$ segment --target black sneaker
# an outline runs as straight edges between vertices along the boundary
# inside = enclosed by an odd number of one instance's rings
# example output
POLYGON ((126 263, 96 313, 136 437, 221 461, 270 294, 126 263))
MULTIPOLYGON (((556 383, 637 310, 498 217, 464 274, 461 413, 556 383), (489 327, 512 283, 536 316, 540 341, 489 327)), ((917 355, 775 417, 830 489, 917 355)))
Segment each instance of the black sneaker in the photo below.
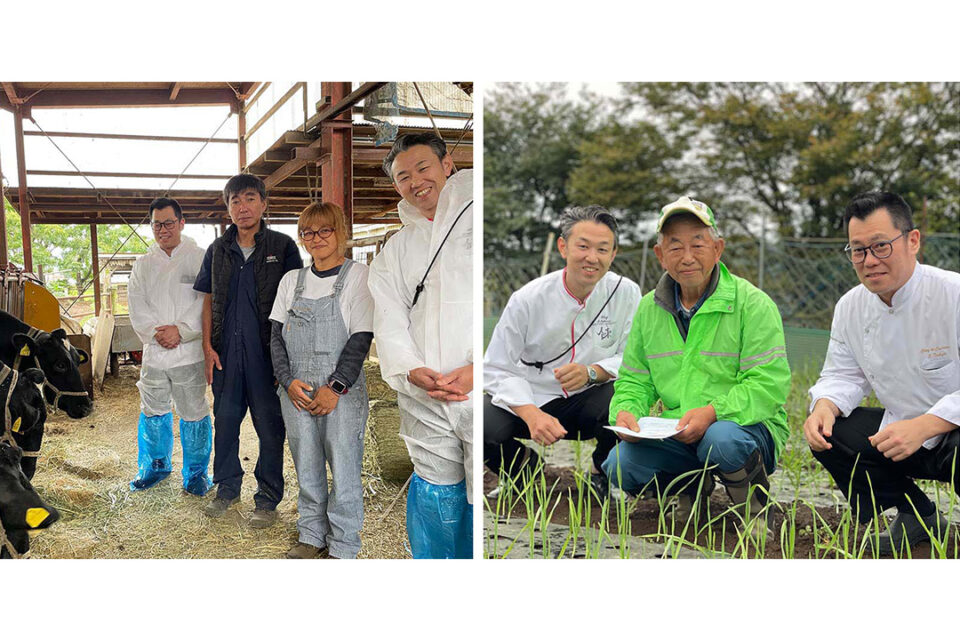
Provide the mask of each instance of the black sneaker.
POLYGON ((887 530, 878 535, 878 554, 882 556, 892 556, 895 550, 899 553, 904 553, 907 546, 912 547, 921 542, 930 540, 931 534, 938 539, 942 537, 947 530, 949 522, 935 510, 932 514, 920 520, 913 511, 907 512, 900 511, 887 530))
POLYGON ((590 487, 595 494, 599 503, 603 503, 608 498, 610 489, 608 477, 602 472, 590 474, 590 487))

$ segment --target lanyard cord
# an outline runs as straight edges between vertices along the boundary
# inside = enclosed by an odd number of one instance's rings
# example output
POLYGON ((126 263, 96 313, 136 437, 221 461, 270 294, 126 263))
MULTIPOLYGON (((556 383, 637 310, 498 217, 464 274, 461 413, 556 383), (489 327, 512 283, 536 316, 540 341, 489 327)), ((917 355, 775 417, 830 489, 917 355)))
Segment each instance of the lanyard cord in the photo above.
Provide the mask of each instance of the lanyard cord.
POLYGON ((473 205, 473 200, 470 200, 457 216, 434 255, 423 277, 415 290, 415 294, 411 305, 411 309, 416 305, 420 295, 425 288, 424 283, 447 239, 459 220, 469 207, 473 205))
POLYGON ((545 364, 549 364, 561 358, 571 351, 587 333, 600 316, 618 289, 624 277, 621 275, 616 285, 598 312, 590 323, 577 339, 563 352, 550 360, 544 361, 529 362, 521 358, 520 361, 523 365, 536 367, 541 373, 545 364))

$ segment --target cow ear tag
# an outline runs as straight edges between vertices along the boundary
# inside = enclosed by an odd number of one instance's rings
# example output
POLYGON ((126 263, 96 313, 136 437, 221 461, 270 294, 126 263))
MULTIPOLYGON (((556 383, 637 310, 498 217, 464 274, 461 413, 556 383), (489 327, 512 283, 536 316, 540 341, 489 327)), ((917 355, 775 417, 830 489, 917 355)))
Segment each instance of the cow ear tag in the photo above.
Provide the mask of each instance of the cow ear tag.
POLYGON ((35 508, 31 508, 27 510, 25 520, 29 527, 35 528, 41 524, 50 514, 46 509, 37 507, 35 508))
POLYGON ((20 426, 21 426, 22 418, 18 417, 13 423, 12 427, 12 431, 15 432, 19 432, 20 426))
POLYGON ((20 355, 23 356, 29 356, 30 354, 30 350, 28 345, 24 345, 21 349, 20 351, 20 355))

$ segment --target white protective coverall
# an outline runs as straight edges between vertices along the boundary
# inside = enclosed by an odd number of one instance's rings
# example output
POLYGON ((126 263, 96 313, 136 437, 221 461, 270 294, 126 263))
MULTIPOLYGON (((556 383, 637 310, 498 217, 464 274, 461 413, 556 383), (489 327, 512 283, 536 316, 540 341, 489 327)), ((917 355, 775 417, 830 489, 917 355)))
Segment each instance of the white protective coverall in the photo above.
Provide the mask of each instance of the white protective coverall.
POLYGON ((143 343, 141 378, 137 385, 141 392, 141 410, 147 416, 161 415, 170 412, 171 396, 182 419, 195 422, 210 414, 205 397, 206 383, 202 366, 187 367, 203 361, 201 338, 203 294, 194 290, 193 285, 205 253, 192 238, 183 235, 181 242, 169 255, 154 243, 145 255, 137 259, 131 273, 128 289, 129 313, 132 325, 143 343), (177 325, 182 342, 171 350, 159 345, 154 338, 156 326, 177 325))
POLYGON ((473 306, 472 302, 473 204, 473 170, 461 170, 448 179, 439 197, 434 222, 428 220, 404 200, 399 205, 399 215, 405 227, 388 240, 370 266, 368 286, 375 303, 374 332, 382 376, 386 383, 397 391, 401 417, 400 435, 405 441, 417 475, 433 485, 452 485, 466 479, 467 499, 472 502, 472 398, 463 402, 445 402, 431 399, 424 390, 410 383, 405 376, 411 370, 425 366, 444 375, 473 362, 473 306), (417 304, 411 309, 416 288, 457 215, 467 207, 450 234, 426 280, 417 304))

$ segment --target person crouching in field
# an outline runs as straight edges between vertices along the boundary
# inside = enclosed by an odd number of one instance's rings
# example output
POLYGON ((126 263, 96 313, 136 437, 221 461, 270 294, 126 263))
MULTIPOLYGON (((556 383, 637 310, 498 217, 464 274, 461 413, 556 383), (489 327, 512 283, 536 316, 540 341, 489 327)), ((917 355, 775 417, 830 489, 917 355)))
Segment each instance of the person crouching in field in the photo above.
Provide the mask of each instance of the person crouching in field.
POLYGON ((169 198, 158 198, 150 204, 151 227, 156 241, 133 265, 128 290, 130 322, 143 343, 143 358, 138 386, 141 398, 141 412, 138 425, 138 475, 130 484, 131 490, 143 490, 151 487, 170 474, 173 448, 173 407, 180 417, 179 429, 183 452, 182 488, 189 493, 203 497, 213 485, 208 470, 212 445, 212 428, 205 392, 204 358, 201 341, 203 295, 192 288, 205 254, 192 238, 182 236, 184 220, 179 202, 169 198))
POLYGON ((287 552, 287 558, 317 558, 325 551, 334 558, 355 558, 361 549, 360 533, 363 517, 361 473, 364 433, 368 415, 368 396, 362 367, 373 337, 373 302, 367 287, 368 268, 344 257, 348 236, 343 212, 336 204, 311 204, 300 215, 297 228, 301 243, 312 257, 312 265, 286 274, 281 281, 270 317, 272 325, 271 352, 274 371, 281 386, 278 393, 299 484, 298 511, 299 542, 287 552), (332 489, 328 492, 326 466, 328 462, 333 475, 332 489))
MULTIPOLYGON (((700 517, 714 487, 713 473, 717 474, 746 523, 765 510, 769 487, 767 476, 772 472, 789 434, 784 406, 791 382, 781 317, 772 299, 748 282, 731 274, 720 260, 724 247, 710 207, 685 196, 661 209, 655 253, 665 271, 655 289, 641 299, 628 339, 609 412, 610 422, 639 433, 638 419, 646 416, 659 398, 663 405, 662 418, 679 419, 677 434, 664 440, 617 435, 624 440, 611 451, 603 467, 609 479, 629 493, 639 493, 652 482, 662 494, 675 479, 681 492, 677 520, 700 517), (709 469, 703 478, 693 471, 709 469), (678 477, 689 473, 688 481, 678 477)), ((768 524, 773 509, 767 508, 764 515, 768 524)))
POLYGON ((932 537, 943 539, 949 523, 912 479, 921 478, 952 482, 954 491, 960 492, 960 274, 917 263, 921 232, 914 227, 910 205, 899 195, 887 192, 867 192, 852 199, 843 215, 849 241, 845 251, 861 283, 849 291, 836 303, 827 354, 819 380, 809 391, 812 410, 802 429, 816 459, 830 472, 862 524, 889 507, 896 507, 899 512, 889 528, 878 535, 878 555, 891 555, 932 537), (858 407, 872 388, 883 408, 858 407))

